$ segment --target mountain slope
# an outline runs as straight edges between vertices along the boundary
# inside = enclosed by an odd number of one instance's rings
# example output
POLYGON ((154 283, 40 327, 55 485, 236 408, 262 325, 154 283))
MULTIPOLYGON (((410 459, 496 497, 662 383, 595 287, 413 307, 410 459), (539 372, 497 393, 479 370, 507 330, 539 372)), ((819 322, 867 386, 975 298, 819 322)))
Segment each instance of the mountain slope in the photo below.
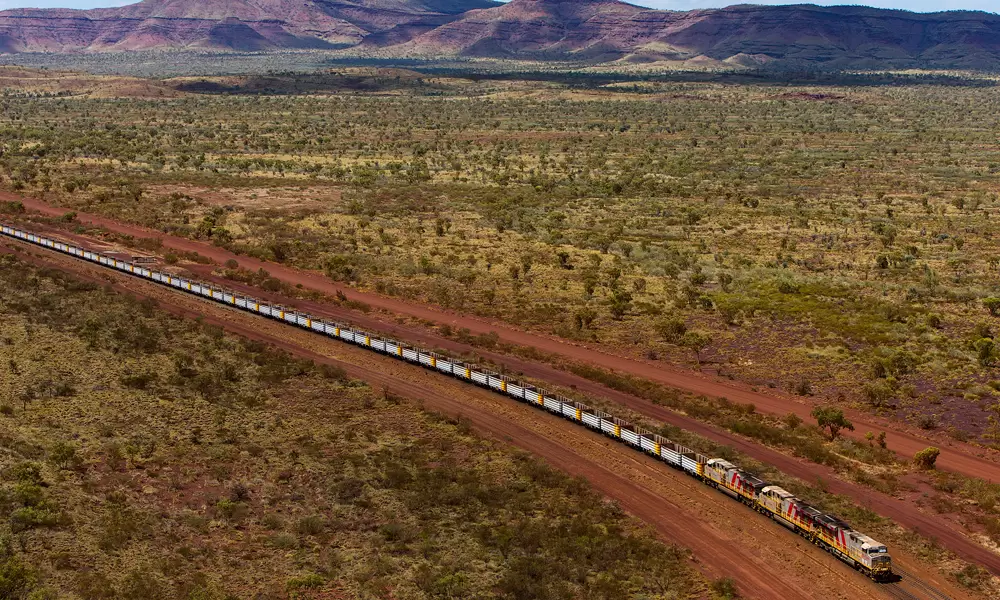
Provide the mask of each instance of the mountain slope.
POLYGON ((587 57, 680 60, 703 57, 719 61, 779 61, 789 64, 936 66, 1000 67, 1000 15, 978 12, 949 12, 925 14, 858 7, 820 7, 812 5, 766 6, 743 5, 717 9, 681 12, 645 9, 614 0, 515 0, 501 7, 474 11, 414 39, 405 46, 408 51, 431 55, 500 56, 528 58, 583 58, 587 57))
POLYGON ((292 48, 322 48, 357 44, 370 35, 384 33, 399 27, 407 28, 411 37, 454 19, 469 9, 496 6, 491 0, 145 0, 125 7, 88 10, 53 9, 17 9, 0 12, 0 52, 26 52, 103 51, 153 49, 208 48, 253 51, 292 48))
POLYGON ((396 56, 443 56, 610 61, 691 61, 695 64, 716 65, 853 68, 1000 68, 1000 15, 981 12, 959 11, 924 14, 850 6, 820 7, 813 5, 767 6, 742 5, 719 9, 682 12, 646 9, 617 0, 514 0, 505 5, 489 0, 147 0, 125 7, 82 11, 63 9, 23 9, 0 11, 0 52, 57 52, 200 48, 244 51, 361 46, 396 56))

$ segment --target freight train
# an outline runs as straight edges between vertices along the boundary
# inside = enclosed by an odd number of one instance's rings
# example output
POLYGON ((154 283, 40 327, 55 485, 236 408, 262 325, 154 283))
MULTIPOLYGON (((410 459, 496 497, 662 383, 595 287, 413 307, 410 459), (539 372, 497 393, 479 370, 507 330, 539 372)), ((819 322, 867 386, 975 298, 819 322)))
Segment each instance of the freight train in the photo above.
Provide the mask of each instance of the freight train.
POLYGON ((154 270, 142 265, 0 224, 0 231, 3 235, 99 264, 164 285, 347 342, 470 382, 529 404, 613 438, 639 451, 646 453, 726 494, 799 534, 876 581, 887 581, 893 578, 891 558, 885 545, 853 529, 845 522, 812 506, 785 490, 769 483, 723 459, 709 457, 587 405, 492 371, 347 325, 311 316, 259 299, 225 289, 221 286, 154 270))

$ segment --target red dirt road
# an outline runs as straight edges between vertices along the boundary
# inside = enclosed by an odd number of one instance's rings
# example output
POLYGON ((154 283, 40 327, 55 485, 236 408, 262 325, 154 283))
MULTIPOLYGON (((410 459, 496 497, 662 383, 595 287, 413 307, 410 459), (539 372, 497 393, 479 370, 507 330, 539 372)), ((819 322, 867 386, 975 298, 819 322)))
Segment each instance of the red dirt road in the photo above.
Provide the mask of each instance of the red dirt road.
POLYGON ((468 418, 476 429, 542 457, 554 467, 587 478, 598 491, 618 501, 625 510, 652 526, 663 538, 691 549, 702 570, 710 577, 731 577, 737 582, 744 597, 770 599, 885 597, 885 590, 783 528, 721 494, 652 459, 569 422, 489 392, 389 358, 215 304, 73 259, 4 240, 17 254, 36 263, 56 267, 134 295, 158 299, 161 308, 185 317, 197 316, 237 334, 274 344, 299 356, 345 368, 350 375, 401 396, 414 399, 435 410, 468 418))
MULTIPOLYGON (((517 329, 508 325, 421 304, 359 291, 333 282, 321 274, 235 254, 207 243, 164 234, 158 231, 121 223, 102 216, 77 212, 77 218, 81 222, 104 227, 114 232, 141 237, 161 238, 165 247, 180 251, 197 252, 220 263, 234 258, 245 268, 266 270, 283 281, 332 295, 339 291, 350 294, 351 298, 387 311, 467 328, 474 333, 496 332, 503 341, 526 346, 641 377, 676 388, 712 397, 725 397, 735 402, 754 404, 759 411, 779 415, 794 413, 809 421, 813 405, 799 398, 773 393, 757 392, 737 383, 712 379, 700 373, 608 353, 600 349, 576 344, 517 329)), ((948 440, 933 441, 908 430, 900 423, 879 419, 862 412, 847 410, 846 414, 855 424, 856 432, 847 434, 862 438, 867 431, 886 431, 888 446, 906 458, 930 445, 938 445, 942 450, 937 462, 939 468, 1000 483, 1000 466, 993 453, 970 445, 948 440)), ((0 191, 0 200, 19 200, 29 209, 50 216, 63 215, 66 210, 29 198, 0 191)), ((511 364, 509 357, 499 362, 511 364)), ((348 320, 358 320, 352 313, 348 320)))
MULTIPOLYGON (((537 364, 514 357, 507 357, 478 351, 489 359, 501 361, 529 376, 577 389, 586 393, 605 397, 657 421, 669 423, 731 447, 757 460, 774 466, 783 472, 809 482, 822 478, 830 492, 847 496, 871 510, 923 535, 937 539, 940 544, 966 560, 985 566, 1000 575, 1000 556, 971 540, 958 524, 940 515, 924 512, 911 501, 898 499, 841 479, 833 470, 792 457, 746 440, 729 432, 706 424, 634 396, 606 388, 594 382, 543 364, 537 364)), ((458 342, 430 334, 425 330, 385 322, 374 316, 347 310, 330 304, 300 300, 291 300, 227 280, 219 280, 226 286, 271 299, 319 315, 352 322, 367 329, 385 332, 413 342, 440 347, 457 352, 466 352, 472 348, 458 342)), ((210 276, 211 268, 204 268, 199 274, 209 279, 219 279, 210 276)))

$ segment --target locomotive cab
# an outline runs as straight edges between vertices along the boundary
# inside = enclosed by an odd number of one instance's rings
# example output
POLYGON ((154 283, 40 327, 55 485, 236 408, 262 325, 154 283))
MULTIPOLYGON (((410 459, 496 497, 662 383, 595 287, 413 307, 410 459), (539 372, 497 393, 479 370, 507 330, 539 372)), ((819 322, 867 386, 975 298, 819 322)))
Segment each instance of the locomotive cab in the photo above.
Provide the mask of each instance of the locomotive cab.
POLYGON ((862 544, 862 549, 868 563, 871 577, 876 580, 887 580, 892 574, 892 568, 891 557, 886 546, 874 541, 862 544))

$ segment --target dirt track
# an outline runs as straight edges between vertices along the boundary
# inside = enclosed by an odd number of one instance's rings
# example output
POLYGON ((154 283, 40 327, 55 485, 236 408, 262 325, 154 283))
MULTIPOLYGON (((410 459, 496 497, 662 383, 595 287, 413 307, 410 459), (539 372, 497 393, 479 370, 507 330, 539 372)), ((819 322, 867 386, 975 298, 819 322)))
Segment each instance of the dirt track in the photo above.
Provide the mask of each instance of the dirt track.
MULTIPOLYGON (((771 465, 788 474, 809 482, 822 478, 831 492, 848 496, 860 504, 905 527, 937 540, 941 545, 967 560, 983 565, 996 574, 1000 574, 1000 556, 970 539, 959 524, 940 515, 924 512, 911 501, 885 495, 842 479, 831 469, 803 461, 745 440, 735 435, 656 405, 646 400, 607 388, 591 381, 544 364, 534 363, 517 358, 483 351, 415 327, 403 326, 384 320, 377 315, 343 309, 331 304, 299 300, 293 300, 212 276, 212 268, 196 266, 191 267, 202 277, 215 280, 226 286, 302 309, 314 314, 332 317, 369 329, 388 333, 410 342, 457 352, 473 351, 528 376, 576 389, 594 395, 606 397, 650 418, 675 425, 732 447, 756 459, 771 465)), ((80 240, 86 243, 86 237, 67 235, 80 240)))
MULTIPOLYGON (((745 386, 729 381, 719 381, 700 373, 608 353, 600 349, 576 344, 517 329, 506 324, 494 322, 421 304, 359 291, 333 282, 321 274, 238 255, 206 243, 164 234, 160 232, 118 222, 101 216, 77 212, 77 219, 85 223, 101 226, 113 231, 138 237, 157 237, 162 239, 165 247, 175 250, 197 252, 221 264, 230 259, 237 260, 241 266, 254 270, 262 268, 281 280, 332 295, 339 291, 379 309, 466 328, 475 333, 496 332, 503 341, 526 346, 641 377, 683 390, 714 397, 725 397, 739 403, 753 403, 758 411, 780 415, 792 412, 806 420, 810 419, 812 404, 797 397, 756 392, 745 386)), ((914 453, 932 444, 942 447, 937 463, 940 468, 1000 483, 1000 464, 985 450, 950 440, 931 441, 900 423, 877 418, 862 412, 846 410, 847 416, 856 424, 856 432, 847 434, 862 438, 867 431, 887 431, 887 445, 904 457, 912 457, 914 453)), ((51 216, 63 215, 67 210, 49 205, 41 201, 0 191, 0 200, 17 200, 23 202, 26 208, 51 216)), ((509 357, 501 361, 511 365, 509 357)))
MULTIPOLYGON (((692 479, 652 459, 563 420, 499 396, 404 363, 258 317, 217 305, 71 258, 32 248, 33 261, 54 265, 104 283, 110 282, 120 290, 157 299, 166 310, 186 316, 200 316, 239 334, 270 342, 317 361, 340 364, 353 376, 403 396, 417 399, 433 410, 467 416, 476 428, 545 458, 552 466, 586 477, 602 493, 619 501, 626 510, 653 526, 667 540, 691 548, 709 577, 732 576, 747 596, 762 598, 812 598, 883 597, 885 592, 847 567, 783 528, 692 479)), ((925 573, 929 570, 908 556, 897 554, 897 561, 915 571, 925 573)), ((943 581, 931 581, 957 598, 965 596, 943 581)), ((28 246, 14 242, 8 244, 23 255, 28 246)))

